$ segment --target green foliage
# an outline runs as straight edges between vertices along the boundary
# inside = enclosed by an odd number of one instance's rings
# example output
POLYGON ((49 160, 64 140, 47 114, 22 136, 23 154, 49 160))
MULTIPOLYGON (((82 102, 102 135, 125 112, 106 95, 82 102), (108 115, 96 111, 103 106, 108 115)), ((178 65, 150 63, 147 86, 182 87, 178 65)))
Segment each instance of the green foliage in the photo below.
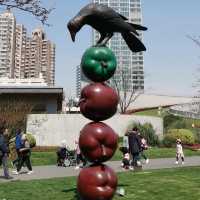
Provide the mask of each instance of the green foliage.
POLYGON ((166 130, 173 127, 174 128, 184 128, 179 126, 181 126, 181 123, 183 123, 183 118, 181 117, 170 114, 168 114, 164 116, 163 121, 163 125, 165 130, 166 130), (177 126, 179 127, 176 127, 177 126))
POLYGON ((165 135, 163 140, 163 144, 168 147, 175 145, 176 141, 177 138, 181 139, 183 145, 184 144, 193 144, 195 143, 195 139, 194 135, 191 130, 185 129, 169 129, 167 133, 165 135))
POLYGON ((200 130, 196 128, 192 129, 195 139, 195 143, 196 143, 200 144, 200 130))
POLYGON ((152 125, 149 123, 142 124, 138 123, 133 123, 132 125, 132 129, 133 127, 137 127, 140 133, 147 141, 148 145, 154 146, 159 144, 159 139, 157 135, 155 134, 155 130, 154 130, 152 125))
POLYGON ((32 134, 28 133, 27 132, 26 137, 29 143, 31 148, 35 147, 36 145, 36 140, 34 136, 32 134))

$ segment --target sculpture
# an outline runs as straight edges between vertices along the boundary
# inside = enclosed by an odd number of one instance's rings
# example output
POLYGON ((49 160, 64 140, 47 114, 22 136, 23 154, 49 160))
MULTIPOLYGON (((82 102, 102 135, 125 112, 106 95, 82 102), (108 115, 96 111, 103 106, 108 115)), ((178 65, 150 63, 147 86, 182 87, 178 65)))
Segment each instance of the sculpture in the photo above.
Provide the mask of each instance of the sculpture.
POLYGON ((147 30, 147 28, 140 25, 135 24, 128 22, 128 19, 120 14, 114 11, 113 9, 101 4, 94 3, 90 3, 80 10, 80 11, 74 18, 70 20, 68 24, 68 28, 70 32, 72 40, 75 41, 75 37, 77 32, 85 25, 89 25, 91 26, 99 32, 101 36, 98 42, 97 41, 97 45, 105 45, 115 32, 117 32, 121 33, 121 34, 124 39, 126 43, 133 52, 136 52, 145 51, 146 49, 142 42, 138 39, 135 35, 139 36, 137 30, 141 30, 143 31, 147 30))
POLYGON ((82 169, 78 177, 77 183, 77 187, 81 200, 111 200, 115 193, 117 186, 117 177, 114 171, 109 167, 103 164, 102 163, 110 159, 114 155, 118 142, 118 137, 114 130, 104 123, 100 122, 113 116, 116 112, 119 99, 118 95, 111 87, 103 82, 112 77, 115 71, 117 63, 116 58, 113 52, 105 46, 109 39, 113 36, 114 32, 120 32, 130 49, 134 52, 144 51, 146 49, 140 40, 135 35, 139 35, 136 30, 147 30, 147 28, 145 27, 127 22, 128 19, 107 6, 95 3, 91 3, 82 8, 78 14, 68 23, 68 27, 72 40, 75 41, 76 33, 86 24, 91 26, 99 32, 101 36, 99 40, 95 46, 87 49, 82 58, 81 65, 82 70, 87 78, 94 82, 88 85, 82 90, 79 104, 81 113, 87 118, 94 121, 89 123, 80 131, 79 144, 82 153, 93 164, 86 168, 82 169))

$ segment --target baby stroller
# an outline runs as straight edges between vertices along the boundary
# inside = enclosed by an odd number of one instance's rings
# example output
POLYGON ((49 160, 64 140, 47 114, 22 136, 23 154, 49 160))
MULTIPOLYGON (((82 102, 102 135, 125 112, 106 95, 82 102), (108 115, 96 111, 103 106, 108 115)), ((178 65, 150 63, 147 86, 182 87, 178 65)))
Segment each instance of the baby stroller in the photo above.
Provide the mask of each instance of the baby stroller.
POLYGON ((71 166, 75 166, 76 164, 76 155, 75 150, 70 150, 66 149, 66 159, 64 160, 64 164, 66 167, 71 166))
POLYGON ((76 160, 75 151, 73 150, 71 151, 65 147, 62 147, 58 149, 57 154, 57 166, 67 167, 71 166, 75 166, 76 164, 76 160))

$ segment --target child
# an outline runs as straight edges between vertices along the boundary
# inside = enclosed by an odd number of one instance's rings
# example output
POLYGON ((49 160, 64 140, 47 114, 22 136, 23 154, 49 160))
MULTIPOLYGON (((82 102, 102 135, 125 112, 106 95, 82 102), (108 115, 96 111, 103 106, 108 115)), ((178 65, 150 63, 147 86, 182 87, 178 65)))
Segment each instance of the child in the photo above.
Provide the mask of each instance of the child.
POLYGON ((145 159, 145 163, 148 164, 149 163, 149 159, 147 157, 144 152, 144 150, 147 150, 148 148, 148 146, 145 138, 139 134, 141 141, 141 145, 140 156, 145 159))
POLYGON ((177 139, 176 142, 176 160, 175 164, 178 164, 179 159, 181 156, 182 164, 184 164, 184 155, 182 146, 181 141, 181 139, 177 139))
POLYGON ((57 152, 57 166, 60 166, 65 167, 65 160, 67 156, 66 150, 67 152, 66 145, 66 140, 62 140, 61 142, 61 146, 59 148, 57 152))
POLYGON ((128 152, 126 153, 125 153, 123 158, 122 161, 122 167, 125 169, 129 169, 130 163, 130 156, 128 152))

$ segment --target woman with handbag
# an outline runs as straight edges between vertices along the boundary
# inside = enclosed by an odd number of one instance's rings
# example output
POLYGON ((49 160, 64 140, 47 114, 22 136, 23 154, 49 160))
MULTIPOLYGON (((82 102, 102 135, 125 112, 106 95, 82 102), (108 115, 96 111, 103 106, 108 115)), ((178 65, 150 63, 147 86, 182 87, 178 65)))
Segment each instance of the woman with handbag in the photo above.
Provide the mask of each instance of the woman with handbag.
POLYGON ((26 134, 23 134, 21 138, 22 142, 22 146, 19 150, 19 162, 17 166, 17 171, 13 171, 14 174, 17 175, 18 175, 24 163, 25 163, 28 169, 29 170, 27 174, 32 174, 33 172, 31 163, 30 158, 31 154, 31 150, 30 145, 26 137, 26 134))

